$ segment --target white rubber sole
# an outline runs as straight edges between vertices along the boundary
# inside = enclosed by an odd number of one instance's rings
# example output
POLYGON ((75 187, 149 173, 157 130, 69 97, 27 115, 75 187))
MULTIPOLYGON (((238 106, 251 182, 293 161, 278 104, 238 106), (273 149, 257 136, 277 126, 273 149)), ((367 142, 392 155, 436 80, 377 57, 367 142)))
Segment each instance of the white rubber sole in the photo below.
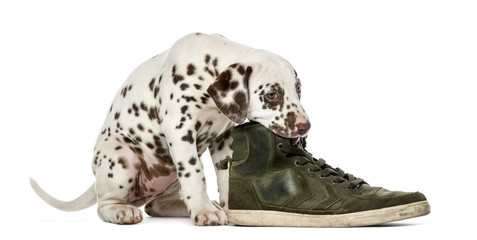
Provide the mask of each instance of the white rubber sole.
POLYGON ((430 213, 430 206, 426 200, 414 203, 367 211, 346 214, 328 215, 316 215, 302 214, 274 211, 252 210, 229 210, 227 214, 229 221, 237 225, 256 226, 279 226, 302 227, 348 227, 367 226, 402 220, 426 215, 430 213))

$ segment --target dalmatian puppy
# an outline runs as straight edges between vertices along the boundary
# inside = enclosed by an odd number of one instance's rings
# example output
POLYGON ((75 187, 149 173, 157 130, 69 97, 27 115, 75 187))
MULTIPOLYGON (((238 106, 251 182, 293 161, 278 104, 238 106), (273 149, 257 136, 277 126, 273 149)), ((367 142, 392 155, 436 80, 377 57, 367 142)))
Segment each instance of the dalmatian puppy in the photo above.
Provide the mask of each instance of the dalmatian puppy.
POLYGON ((196 225, 226 225, 227 221, 228 172, 219 169, 219 161, 232 156, 230 131, 233 126, 243 122, 247 119, 259 122, 281 136, 296 139, 307 134, 310 127, 308 117, 300 103, 300 82, 295 71, 287 61, 275 54, 262 50, 253 49, 228 40, 221 36, 198 33, 192 33, 179 40, 168 50, 146 61, 133 72, 120 89, 110 108, 94 149, 92 168, 96 178, 95 182, 83 195, 70 202, 59 201, 43 191, 35 181, 31 180, 32 187, 41 198, 54 207, 67 211, 81 210, 97 203, 99 217, 106 222, 125 224, 139 223, 144 219, 138 207, 146 204, 145 211, 151 216, 189 216, 196 225), (204 172, 200 156, 208 148, 216 170, 220 197, 220 206, 212 202, 207 195, 204 172))

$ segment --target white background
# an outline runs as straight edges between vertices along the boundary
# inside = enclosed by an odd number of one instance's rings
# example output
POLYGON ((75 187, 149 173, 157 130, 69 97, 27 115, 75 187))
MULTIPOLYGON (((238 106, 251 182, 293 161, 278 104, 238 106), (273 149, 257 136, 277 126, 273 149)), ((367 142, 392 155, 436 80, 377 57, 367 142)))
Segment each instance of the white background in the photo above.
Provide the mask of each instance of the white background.
MULTIPOLYGON (((157 239, 173 236, 220 239, 280 238, 399 239, 407 238, 475 236, 475 231, 468 231, 475 223, 475 172, 477 152, 477 9, 475 1, 248 1, 30 1, 16 0, 0 2, 0 83, 1 213, 2 235, 46 239, 130 239, 135 237, 157 239), (71 200, 88 188, 94 180, 91 168, 94 144, 107 111, 116 92, 132 70, 143 61, 168 48, 181 36, 196 31, 221 34, 232 40, 257 48, 270 50, 289 60, 295 67, 303 84, 302 102, 312 122, 308 148, 315 156, 324 158, 330 163, 367 180, 370 184, 395 190, 420 191, 426 194, 433 210, 429 216, 376 227, 344 229, 218 227, 194 227, 190 220, 183 218, 147 218, 140 225, 122 226, 104 223, 97 217, 95 207, 72 213, 61 212, 46 205, 30 189, 28 177, 33 176, 51 194, 63 200, 71 200)), ((207 168, 208 189, 211 198, 217 198, 214 173, 208 156, 203 158, 207 168)))

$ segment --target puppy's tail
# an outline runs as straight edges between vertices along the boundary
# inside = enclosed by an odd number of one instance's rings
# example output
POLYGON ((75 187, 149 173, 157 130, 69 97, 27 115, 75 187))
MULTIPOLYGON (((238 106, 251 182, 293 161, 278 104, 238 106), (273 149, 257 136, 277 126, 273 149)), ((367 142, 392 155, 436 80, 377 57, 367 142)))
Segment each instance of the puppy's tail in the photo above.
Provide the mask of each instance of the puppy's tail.
POLYGON ((43 190, 34 179, 30 178, 30 182, 31 186, 37 195, 47 203, 52 206, 60 210, 67 211, 76 211, 84 209, 89 207, 93 205, 97 202, 96 195, 94 188, 94 184, 84 193, 80 196, 74 200, 68 202, 59 200, 54 198, 43 190))

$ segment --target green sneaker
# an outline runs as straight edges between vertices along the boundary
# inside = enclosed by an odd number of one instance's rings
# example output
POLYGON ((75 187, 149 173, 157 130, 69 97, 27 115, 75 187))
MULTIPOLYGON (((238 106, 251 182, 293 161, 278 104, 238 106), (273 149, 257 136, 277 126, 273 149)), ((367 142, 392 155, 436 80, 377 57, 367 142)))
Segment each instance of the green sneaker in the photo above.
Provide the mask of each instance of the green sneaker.
POLYGON ((238 225, 267 226, 333 227, 344 227, 374 225, 426 215, 430 213, 430 207, 424 195, 418 192, 410 193, 406 192, 390 191, 380 187, 371 187, 363 179, 355 177, 338 168, 333 168, 325 163, 324 159, 315 159, 305 149, 306 144, 303 138, 293 146, 290 140, 276 135, 260 124, 256 123, 248 123, 237 127, 232 131, 233 143, 233 157, 230 161, 229 171, 230 175, 229 181, 228 220, 238 225))

